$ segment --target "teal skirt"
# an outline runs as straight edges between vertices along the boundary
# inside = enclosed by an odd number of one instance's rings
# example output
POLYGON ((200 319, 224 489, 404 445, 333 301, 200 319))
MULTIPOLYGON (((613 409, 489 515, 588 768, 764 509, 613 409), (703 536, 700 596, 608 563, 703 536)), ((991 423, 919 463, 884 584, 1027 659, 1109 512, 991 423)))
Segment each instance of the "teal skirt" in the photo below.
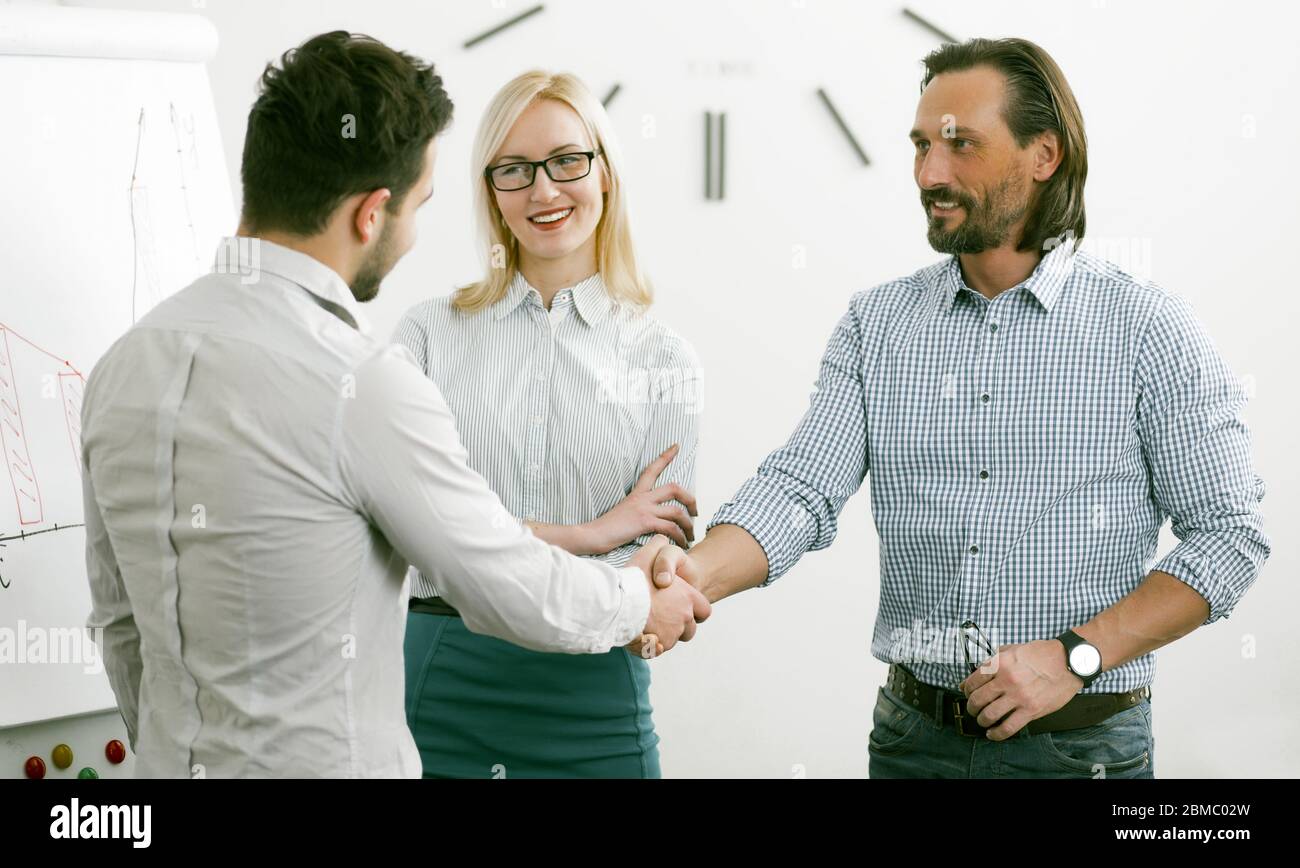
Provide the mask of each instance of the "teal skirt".
POLYGON ((649 700, 650 671, 647 661, 620 648, 603 654, 575 655, 534 652, 498 639, 469 632, 459 617, 409 612, 405 638, 406 710, 408 723, 420 752, 425 777, 485 778, 660 778, 658 736, 654 731, 649 700))

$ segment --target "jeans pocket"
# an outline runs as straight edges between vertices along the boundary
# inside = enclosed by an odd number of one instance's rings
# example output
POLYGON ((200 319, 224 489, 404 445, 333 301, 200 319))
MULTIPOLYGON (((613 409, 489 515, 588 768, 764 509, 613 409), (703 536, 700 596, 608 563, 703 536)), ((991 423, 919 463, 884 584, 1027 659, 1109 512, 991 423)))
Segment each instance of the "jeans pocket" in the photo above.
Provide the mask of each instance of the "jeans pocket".
POLYGON ((878 691, 877 701, 873 710, 873 727, 869 737, 869 750, 881 754, 900 754, 910 749, 920 732, 919 727, 923 720, 923 715, 895 698, 882 687, 878 691))
POLYGON ((1041 734, 1041 743, 1048 757, 1064 771, 1096 778, 1103 778, 1132 775, 1150 767, 1153 734, 1145 702, 1115 714, 1098 725, 1041 734))

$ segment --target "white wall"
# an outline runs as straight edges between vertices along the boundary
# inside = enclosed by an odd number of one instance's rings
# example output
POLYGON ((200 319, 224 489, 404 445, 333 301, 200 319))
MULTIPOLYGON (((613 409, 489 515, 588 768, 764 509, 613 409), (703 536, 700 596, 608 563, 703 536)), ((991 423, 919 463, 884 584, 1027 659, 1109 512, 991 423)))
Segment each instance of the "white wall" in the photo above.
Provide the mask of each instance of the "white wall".
MULTIPOLYGON (((638 244, 659 290, 658 315, 695 342, 708 378, 699 479, 701 523, 789 433, 805 406, 824 343, 851 294, 938 259, 926 243, 907 139, 917 99, 920 59, 937 42, 901 15, 901 4, 816 0, 659 0, 548 0, 546 13, 466 53, 459 41, 531 5, 531 0, 410 3, 344 0, 114 2, 93 5, 199 12, 217 24, 223 42, 210 71, 235 189, 246 113, 264 63, 313 34, 338 27, 367 33, 437 62, 457 106, 455 124, 441 143, 435 199, 421 212, 420 243, 387 280, 371 316, 386 331, 409 305, 477 275, 469 215, 468 146, 490 93, 516 73, 537 65, 578 72, 598 94, 623 83, 610 112, 626 149, 638 244), (702 111, 728 111, 728 199, 703 202, 702 111), (826 86, 874 162, 861 169, 813 93, 826 86), (807 267, 793 267, 801 248, 807 267)), ((1018 35, 1042 43, 1063 67, 1082 106, 1090 136, 1089 235, 1123 254, 1118 261, 1189 297, 1238 374, 1253 377, 1256 398, 1248 410, 1274 551, 1261 579, 1232 616, 1161 651, 1153 693, 1159 776, 1296 776, 1300 765, 1293 724, 1299 708, 1295 608, 1297 487, 1294 330, 1300 307, 1293 267, 1297 223, 1295 10, 1271 2, 989 2, 918 0, 914 8, 960 37, 1018 35)), ((847 506, 835 546, 807 557, 773 587, 723 602, 696 641, 656 663, 653 698, 666 776, 865 776, 871 705, 885 669, 868 651, 878 601, 877 542, 865 493, 847 506)))

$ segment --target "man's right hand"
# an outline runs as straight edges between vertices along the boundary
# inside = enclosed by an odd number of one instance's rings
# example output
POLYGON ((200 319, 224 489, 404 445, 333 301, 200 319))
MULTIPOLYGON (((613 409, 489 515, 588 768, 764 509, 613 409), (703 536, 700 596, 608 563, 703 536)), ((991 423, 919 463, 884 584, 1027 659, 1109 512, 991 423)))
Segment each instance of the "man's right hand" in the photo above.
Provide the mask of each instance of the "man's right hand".
POLYGON ((652 579, 654 586, 661 589, 670 587, 675 580, 683 580, 695 588, 699 588, 702 576, 698 565, 688 552, 676 546, 668 545, 657 550, 651 572, 652 579))
POLYGON ((650 586, 651 607, 649 617, 641 637, 626 646, 627 650, 648 659, 668 651, 679 641, 689 641, 695 634, 697 626, 711 615, 711 605, 701 593, 684 580, 661 570, 660 563, 663 553, 670 550, 682 551, 670 543, 667 537, 660 534, 653 537, 626 565, 639 567, 646 575, 650 586))
POLYGON ((711 528, 706 536, 688 552, 673 546, 663 546, 656 550, 651 575, 656 587, 667 588, 675 581, 684 580, 712 603, 743 590, 760 586, 768 577, 768 562, 762 546, 744 528, 723 522, 711 528))

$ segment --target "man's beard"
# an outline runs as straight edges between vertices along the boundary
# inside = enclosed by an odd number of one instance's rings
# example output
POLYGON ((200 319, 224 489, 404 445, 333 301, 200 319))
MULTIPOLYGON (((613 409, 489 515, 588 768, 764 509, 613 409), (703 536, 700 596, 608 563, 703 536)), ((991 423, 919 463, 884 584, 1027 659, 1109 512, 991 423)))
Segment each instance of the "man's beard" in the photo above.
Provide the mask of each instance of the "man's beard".
POLYGON ((974 254, 1001 246, 1006 240, 1011 227, 1025 214, 1028 204, 1023 195, 1025 181, 1018 175, 1013 173, 1008 175, 978 203, 971 198, 942 188, 922 191, 921 197, 928 219, 928 241, 937 252, 954 254, 974 254), (936 202, 955 202, 964 210, 964 219, 955 229, 945 230, 945 222, 953 217, 935 217, 930 212, 930 205, 936 202))
POLYGON ((387 225, 376 240, 374 248, 358 270, 357 275, 349 286, 357 302, 367 302, 373 299, 378 293, 381 281, 389 273, 396 263, 390 260, 393 246, 387 225))

